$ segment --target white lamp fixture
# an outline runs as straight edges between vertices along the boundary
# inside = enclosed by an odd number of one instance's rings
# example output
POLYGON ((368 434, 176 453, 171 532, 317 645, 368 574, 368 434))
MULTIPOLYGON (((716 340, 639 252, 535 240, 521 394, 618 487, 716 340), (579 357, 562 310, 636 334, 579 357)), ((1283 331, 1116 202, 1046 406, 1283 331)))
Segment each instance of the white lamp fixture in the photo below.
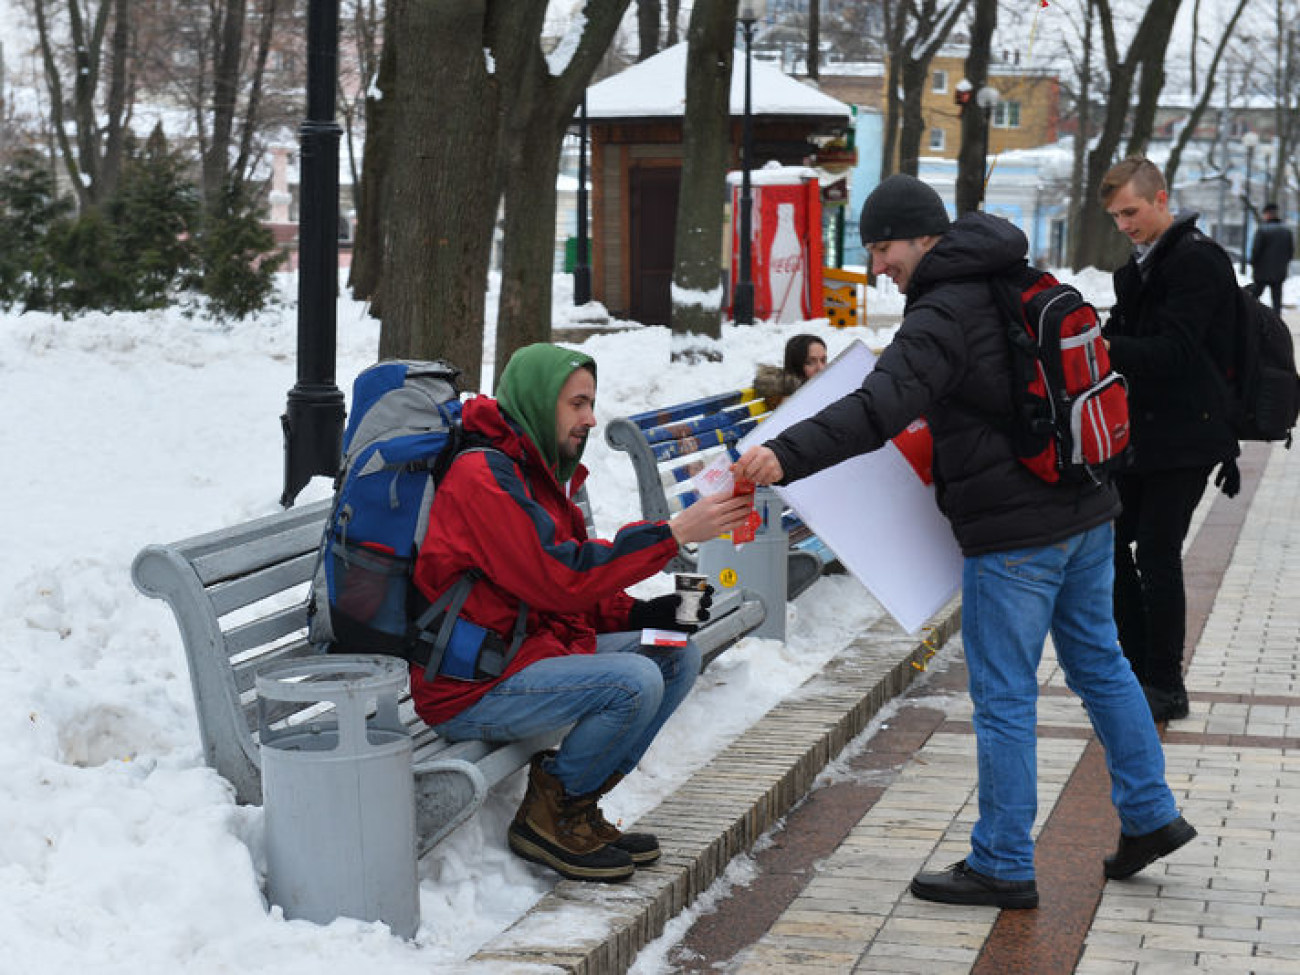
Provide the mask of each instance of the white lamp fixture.
POLYGON ((741 0, 738 12, 738 20, 745 22, 752 22, 763 19, 766 14, 767 0, 741 0))

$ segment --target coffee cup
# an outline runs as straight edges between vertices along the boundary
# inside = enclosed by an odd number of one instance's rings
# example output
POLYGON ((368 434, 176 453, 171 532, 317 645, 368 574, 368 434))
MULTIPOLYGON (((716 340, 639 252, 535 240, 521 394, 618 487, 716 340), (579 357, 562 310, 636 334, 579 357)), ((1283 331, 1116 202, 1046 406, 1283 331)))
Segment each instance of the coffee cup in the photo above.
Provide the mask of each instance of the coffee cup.
POLYGON ((676 621, 681 624, 694 626, 700 622, 701 602, 708 588, 708 575, 696 573, 676 573, 675 578, 675 590, 680 599, 676 612, 676 621))

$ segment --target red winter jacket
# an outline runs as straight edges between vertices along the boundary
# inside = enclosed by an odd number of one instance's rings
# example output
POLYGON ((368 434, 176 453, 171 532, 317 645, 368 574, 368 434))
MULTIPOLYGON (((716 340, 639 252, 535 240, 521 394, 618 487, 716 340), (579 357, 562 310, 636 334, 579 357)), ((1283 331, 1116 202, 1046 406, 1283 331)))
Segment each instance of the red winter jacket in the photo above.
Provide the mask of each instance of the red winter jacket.
MULTIPOLYGON (((504 418, 493 399, 480 395, 464 404, 463 423, 467 431, 488 437, 497 449, 467 452, 458 457, 438 487, 413 579, 426 598, 434 600, 472 567, 485 576, 472 588, 460 615, 509 639, 521 600, 528 604, 527 636, 514 659, 500 679, 466 681, 441 675, 427 683, 423 669, 412 664, 409 677, 417 713, 430 725, 440 724, 466 709, 502 680, 538 660, 567 654, 594 653, 597 633, 625 630, 633 599, 622 590, 662 569, 678 550, 667 522, 636 522, 622 528, 612 541, 588 539, 582 511, 573 504, 530 440, 504 418)), ((570 482, 570 491, 577 492, 587 475, 581 465, 570 482)))

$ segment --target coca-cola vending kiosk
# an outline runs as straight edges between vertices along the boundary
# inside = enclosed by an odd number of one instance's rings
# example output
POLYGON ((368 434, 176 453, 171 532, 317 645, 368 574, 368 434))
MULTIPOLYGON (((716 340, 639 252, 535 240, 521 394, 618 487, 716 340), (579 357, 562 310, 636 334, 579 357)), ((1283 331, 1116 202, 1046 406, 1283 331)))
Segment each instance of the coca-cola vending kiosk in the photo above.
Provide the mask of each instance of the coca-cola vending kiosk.
MULTIPOLYGON (((772 167, 751 171, 751 277, 754 287, 754 318, 782 322, 795 322, 824 316, 822 293, 822 221, 820 189, 815 170, 805 167, 772 167)), ((730 279, 726 312, 734 317, 734 295, 739 276, 742 173, 732 172, 727 174, 732 206, 730 279)))

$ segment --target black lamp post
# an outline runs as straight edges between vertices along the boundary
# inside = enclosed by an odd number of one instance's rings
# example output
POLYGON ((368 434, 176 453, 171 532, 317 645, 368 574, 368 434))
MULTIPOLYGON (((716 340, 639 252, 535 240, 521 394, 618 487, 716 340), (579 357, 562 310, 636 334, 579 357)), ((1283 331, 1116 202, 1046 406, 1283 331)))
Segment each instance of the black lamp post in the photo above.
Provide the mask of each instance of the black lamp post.
POLYGON ((573 272, 574 305, 582 305, 591 301, 591 270, 589 260, 589 249, 587 211, 587 104, 585 90, 580 107, 579 126, 579 142, 577 204, 577 229, 575 262, 573 272))
POLYGON ((1000 91, 988 84, 979 89, 976 95, 976 102, 983 112, 983 128, 982 151, 983 161, 979 194, 979 205, 982 210, 985 202, 987 186, 990 175, 988 167, 988 159, 991 141, 991 120, 992 114, 1000 100, 1000 91))
POLYGON ((752 91, 751 84, 752 44, 755 22, 765 14, 766 0, 742 0, 738 14, 745 42, 744 100, 740 215, 739 268, 733 304, 734 321, 738 325, 753 325, 753 292, 751 245, 752 227, 752 205, 751 182, 752 154, 752 91))
POLYGON ((281 504, 287 508, 315 474, 335 475, 339 464, 345 413, 343 394, 335 384, 338 205, 338 164, 340 129, 334 118, 337 70, 338 0, 310 0, 308 14, 307 115, 301 127, 301 193, 299 223, 299 261, 297 383, 289 392, 286 411, 281 419, 285 445, 285 480, 281 504))
POLYGON ((1243 203, 1242 214, 1242 242, 1240 258, 1240 269, 1243 274, 1247 267, 1247 254, 1249 250, 1249 225, 1253 155, 1259 141, 1259 136, 1253 132, 1246 132, 1242 138, 1242 143, 1245 148, 1245 179, 1242 198, 1243 203))

